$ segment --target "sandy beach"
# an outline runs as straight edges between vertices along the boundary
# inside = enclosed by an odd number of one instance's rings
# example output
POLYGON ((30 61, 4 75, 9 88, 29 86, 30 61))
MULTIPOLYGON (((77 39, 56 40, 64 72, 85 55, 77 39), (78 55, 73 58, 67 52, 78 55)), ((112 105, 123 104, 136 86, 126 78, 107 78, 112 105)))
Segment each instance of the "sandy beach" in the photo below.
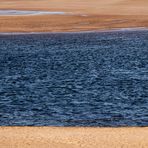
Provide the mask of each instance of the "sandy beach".
POLYGON ((3 148, 50 148, 103 148, 147 148, 148 146, 148 128, 77 128, 49 127, 0 127, 0 147, 3 148))
POLYGON ((28 1, 24 0, 0 0, 0 10, 22 10, 27 11, 25 10, 36 11, 42 11, 57 12, 70 13, 71 15, 64 14, 62 15, 44 15, 46 14, 38 15, 31 15, 9 16, 4 16, 0 15, 0 32, 67 32, 101 30, 110 29, 123 28, 148 27, 148 0, 112 0, 110 1, 106 0, 102 1, 96 0, 89 1, 89 0, 84 1, 80 0, 74 0, 76 1, 68 0, 43 0, 45 1, 39 0, 38 1, 32 0, 28 1))

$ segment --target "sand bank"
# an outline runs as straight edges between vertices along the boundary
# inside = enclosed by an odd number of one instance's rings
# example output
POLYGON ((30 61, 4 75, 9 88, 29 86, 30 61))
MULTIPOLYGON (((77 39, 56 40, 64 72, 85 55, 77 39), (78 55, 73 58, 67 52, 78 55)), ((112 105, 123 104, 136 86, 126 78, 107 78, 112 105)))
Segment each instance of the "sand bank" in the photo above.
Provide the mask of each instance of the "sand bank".
POLYGON ((48 15, 44 14, 40 15, 14 16, 4 16, 0 15, 0 32, 71 32, 84 31, 101 30, 108 29, 123 28, 144 27, 148 27, 148 0, 134 0, 136 1, 130 0, 106 0, 102 1, 96 0, 74 0, 76 1, 70 0, 43 0, 45 1, 40 0, 36 1, 37 0, 28 0, 30 1, 22 0, 0 0, 0 10, 7 10, 30 11, 34 11, 65 12, 61 15, 48 15), (70 13, 74 15, 68 15, 65 13, 70 13))
POLYGON ((52 127, 0 127, 0 147, 5 148, 39 148, 37 147, 44 148, 96 148, 147 148, 148 146, 148 128, 74 128, 52 127))
POLYGON ((86 16, 76 15, 32 15, 28 16, 0 16, 0 32, 73 32, 86 31, 107 30, 113 29, 143 27, 148 27, 148 17, 146 16, 131 16, 109 15, 111 16, 105 15, 90 15, 86 16))
POLYGON ((0 9, 7 10, 11 9, 16 10, 29 10, 54 11, 72 12, 75 13, 82 13, 96 15, 98 14, 103 15, 148 15, 148 1, 146 0, 28 0, 30 1, 22 0, 0 0, 0 9))

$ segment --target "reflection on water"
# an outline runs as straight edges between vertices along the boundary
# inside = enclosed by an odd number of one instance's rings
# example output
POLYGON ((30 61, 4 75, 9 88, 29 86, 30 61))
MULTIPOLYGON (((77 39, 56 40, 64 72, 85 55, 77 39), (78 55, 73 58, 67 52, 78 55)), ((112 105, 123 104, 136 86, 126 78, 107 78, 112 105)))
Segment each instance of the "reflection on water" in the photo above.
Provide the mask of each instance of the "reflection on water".
POLYGON ((134 32, 127 32, 92 33, 68 34, 12 35, 1 35, 0 38, 0 125, 43 125, 66 126, 148 126, 148 31, 140 31, 134 32))
POLYGON ((52 11, 53 12, 47 11, 36 11, 22 10, 0 10, 0 17, 1 15, 4 16, 12 15, 10 16, 15 15, 65 15, 68 13, 64 12, 52 11))

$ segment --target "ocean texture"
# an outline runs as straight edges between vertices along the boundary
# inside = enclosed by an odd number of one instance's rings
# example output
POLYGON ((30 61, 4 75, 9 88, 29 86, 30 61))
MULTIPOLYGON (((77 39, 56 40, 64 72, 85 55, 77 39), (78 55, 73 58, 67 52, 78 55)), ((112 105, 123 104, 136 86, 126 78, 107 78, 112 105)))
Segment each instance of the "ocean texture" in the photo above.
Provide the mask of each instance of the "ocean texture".
POLYGON ((148 126, 148 31, 117 31, 115 32, 89 33, 72 33, 44 34, 0 35, 0 125, 15 125, 22 126, 26 125, 37 126, 114 126, 148 126))

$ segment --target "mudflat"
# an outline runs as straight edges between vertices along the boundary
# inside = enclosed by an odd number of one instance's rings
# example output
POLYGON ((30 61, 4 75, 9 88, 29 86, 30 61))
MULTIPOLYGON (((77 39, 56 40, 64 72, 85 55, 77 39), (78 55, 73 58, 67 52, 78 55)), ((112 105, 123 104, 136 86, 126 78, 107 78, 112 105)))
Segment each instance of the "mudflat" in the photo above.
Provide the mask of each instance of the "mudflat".
POLYGON ((66 14, 60 15, 55 14, 51 15, 46 14, 38 15, 22 15, 10 16, 12 15, 4 16, 0 15, 0 32, 65 32, 86 31, 101 30, 108 29, 123 28, 148 27, 148 0, 112 0, 110 1, 106 0, 102 1, 96 0, 84 0, 86 1, 80 0, 43 0, 45 1, 39 0, 38 1, 32 0, 28 1, 24 0, 0 0, 0 10, 21 10, 40 11, 59 12, 63 12, 66 14), (65 13, 70 13, 70 16, 65 13))

